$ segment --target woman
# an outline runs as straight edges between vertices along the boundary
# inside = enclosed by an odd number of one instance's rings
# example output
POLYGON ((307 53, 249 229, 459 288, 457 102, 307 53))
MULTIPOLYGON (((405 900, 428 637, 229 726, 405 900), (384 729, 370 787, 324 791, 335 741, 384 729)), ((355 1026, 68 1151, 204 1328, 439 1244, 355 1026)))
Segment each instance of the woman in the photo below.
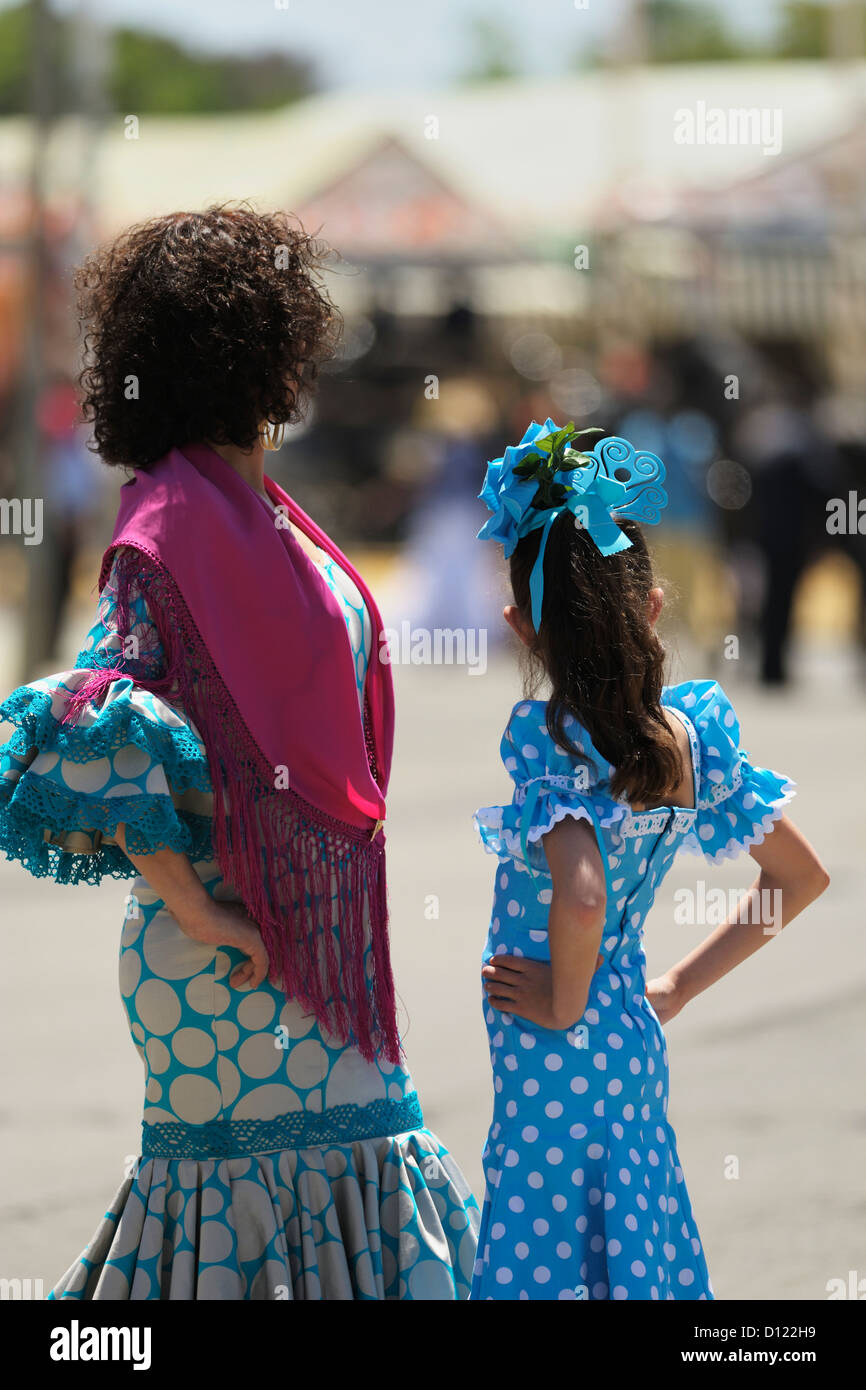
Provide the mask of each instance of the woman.
POLYGON ((99 616, 73 669, 16 690, 1 711, 18 729, 3 751, 0 844, 32 872, 69 883, 132 876, 120 949, 120 991, 146 1075, 141 1159, 126 1179, 87 1249, 52 1290, 54 1299, 450 1299, 467 1297, 477 1236, 478 1206, 453 1158, 426 1126, 400 1047, 387 939, 383 826, 393 733, 393 686, 374 639, 382 624, 369 590, 337 547, 264 472, 263 453, 302 409, 304 388, 333 349, 338 319, 319 279, 323 250, 284 216, 225 206, 158 218, 133 228, 86 261, 76 280, 85 339, 83 409, 104 462, 133 468, 101 567, 99 616))

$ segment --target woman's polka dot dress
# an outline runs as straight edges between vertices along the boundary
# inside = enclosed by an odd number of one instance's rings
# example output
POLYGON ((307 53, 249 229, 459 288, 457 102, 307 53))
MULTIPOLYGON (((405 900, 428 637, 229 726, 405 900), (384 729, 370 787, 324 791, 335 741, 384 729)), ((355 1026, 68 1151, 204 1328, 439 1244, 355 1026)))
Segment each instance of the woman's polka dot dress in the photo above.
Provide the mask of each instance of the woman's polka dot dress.
POLYGON ((553 887, 540 839, 565 815, 591 821, 599 842, 607 881, 607 917, 601 947, 603 962, 593 976, 585 1015, 566 1031, 549 1030, 484 1004, 495 1088, 493 1118, 484 1152, 486 1191, 471 1299, 711 1300, 712 1288, 668 1117, 668 1067, 664 1033, 645 995, 644 923, 657 889, 680 847, 700 851, 714 864, 763 839, 793 793, 792 782, 751 765, 739 748, 739 726, 727 697, 715 682, 699 681, 665 689, 663 701, 682 720, 690 736, 695 784, 695 808, 666 806, 638 815, 610 795, 611 768, 575 720, 567 730, 582 754, 574 759, 555 745, 546 728, 544 701, 523 701, 513 709, 500 750, 516 788, 511 805, 482 808, 474 818, 485 847, 499 857, 485 962, 499 952, 549 960, 546 920, 553 887))
MULTIPOLYGON (((98 882, 106 876, 129 878, 119 952, 119 986, 130 1034, 143 1063, 145 1084, 141 1152, 129 1166, 89 1245, 50 1291, 50 1300, 455 1300, 468 1298, 477 1241, 479 1207, 451 1153, 426 1126, 410 1072, 405 1065, 370 1061, 332 1036, 266 978, 255 990, 231 988, 230 975, 242 952, 194 942, 116 843, 119 823, 134 855, 167 847, 187 854, 209 894, 220 901, 238 898, 221 876, 212 848, 212 791, 205 745, 180 703, 152 695, 126 676, 111 680, 103 696, 87 703, 76 726, 62 725, 68 697, 86 681, 94 659, 112 667, 120 653, 115 574, 110 575, 78 666, 17 689, 0 709, 16 731, 0 749, 0 851, 58 882, 98 882)), ((319 572, 344 611, 361 711, 372 636, 370 616, 350 574, 325 556, 319 572)), ((131 600, 138 657, 154 675, 164 658, 146 594, 136 586, 131 600)))

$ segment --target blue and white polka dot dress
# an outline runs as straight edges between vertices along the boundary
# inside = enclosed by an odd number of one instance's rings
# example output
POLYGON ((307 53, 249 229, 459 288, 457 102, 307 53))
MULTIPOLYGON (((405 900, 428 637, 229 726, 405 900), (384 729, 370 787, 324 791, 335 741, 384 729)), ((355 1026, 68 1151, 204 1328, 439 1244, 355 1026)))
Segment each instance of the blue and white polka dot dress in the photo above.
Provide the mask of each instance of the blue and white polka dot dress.
POLYGON ((763 839, 794 792, 792 782, 752 765, 739 747, 739 725, 727 697, 715 681, 696 681, 665 689, 663 702, 679 716, 689 733, 695 778, 695 809, 667 806, 638 815, 609 794, 612 769, 574 720, 568 731, 586 759, 578 762, 555 745, 545 726, 545 701, 523 701, 514 708, 500 750, 515 787, 512 804, 478 810, 475 821, 485 847, 498 856, 493 907, 484 961, 499 953, 549 960, 546 919, 553 888, 540 838, 566 815, 594 822, 607 879, 607 918, 601 945, 603 963, 594 974, 585 1015, 566 1031, 549 1030, 484 1004, 494 1079, 494 1114, 483 1156, 487 1183, 472 1299, 712 1299, 712 1288, 677 1153, 675 1134, 667 1120, 668 1070, 664 1033, 644 991, 646 979, 642 929, 656 891, 680 847, 701 852, 714 864, 763 839))

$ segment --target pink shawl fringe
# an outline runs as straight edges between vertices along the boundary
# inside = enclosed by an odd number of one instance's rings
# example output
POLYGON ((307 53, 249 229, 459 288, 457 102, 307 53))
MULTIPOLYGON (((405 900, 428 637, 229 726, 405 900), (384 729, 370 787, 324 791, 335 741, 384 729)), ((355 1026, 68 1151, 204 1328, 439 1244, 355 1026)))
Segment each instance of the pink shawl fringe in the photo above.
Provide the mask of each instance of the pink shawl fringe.
MULTIPOLYGON (((161 679, 141 679, 120 664, 110 669, 96 669, 69 702, 63 722, 74 722, 87 702, 99 698, 111 681, 125 677, 164 699, 177 701, 196 725, 206 749, 213 788, 213 846, 224 879, 236 890, 253 920, 259 925, 271 966, 271 977, 289 998, 297 999, 328 1033, 354 1047, 370 1062, 379 1054, 397 1064, 401 1054, 388 943, 384 837, 380 829, 376 837, 317 809, 291 788, 274 787, 274 769, 258 747, 219 674, 174 580, 154 554, 127 545, 106 551, 100 583, 103 588, 115 556, 118 585, 118 623, 121 637, 130 630, 130 587, 138 581, 150 603, 168 665, 161 679)), ((365 709, 366 745, 372 763, 369 709, 365 709)))

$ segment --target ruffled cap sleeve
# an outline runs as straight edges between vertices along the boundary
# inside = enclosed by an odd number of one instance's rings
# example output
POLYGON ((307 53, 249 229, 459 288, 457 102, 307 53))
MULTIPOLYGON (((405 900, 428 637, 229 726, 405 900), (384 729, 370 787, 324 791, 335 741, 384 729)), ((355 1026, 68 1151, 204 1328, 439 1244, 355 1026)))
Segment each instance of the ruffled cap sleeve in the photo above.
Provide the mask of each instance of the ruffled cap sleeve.
MULTIPOLYGON (((577 762, 553 742, 545 722, 546 704, 542 701, 525 701, 515 707, 500 744, 501 759, 515 786, 511 804, 479 808, 473 820, 484 848, 503 861, 512 860, 534 872, 547 870, 546 858, 538 841, 566 816, 607 826, 615 824, 626 812, 604 792, 598 764, 590 755, 585 763, 577 762)), ((575 721, 572 735, 579 738, 580 730, 575 721)), ((606 775, 611 770, 605 763, 603 770, 606 775)))
POLYGON ((718 682, 706 680, 685 683, 665 690, 664 703, 683 714, 692 726, 697 755, 697 812, 693 828, 684 839, 683 848, 701 853, 711 862, 720 863, 763 841, 795 793, 795 783, 784 774, 752 765, 747 752, 740 747, 741 735, 739 721, 730 700, 718 682))

